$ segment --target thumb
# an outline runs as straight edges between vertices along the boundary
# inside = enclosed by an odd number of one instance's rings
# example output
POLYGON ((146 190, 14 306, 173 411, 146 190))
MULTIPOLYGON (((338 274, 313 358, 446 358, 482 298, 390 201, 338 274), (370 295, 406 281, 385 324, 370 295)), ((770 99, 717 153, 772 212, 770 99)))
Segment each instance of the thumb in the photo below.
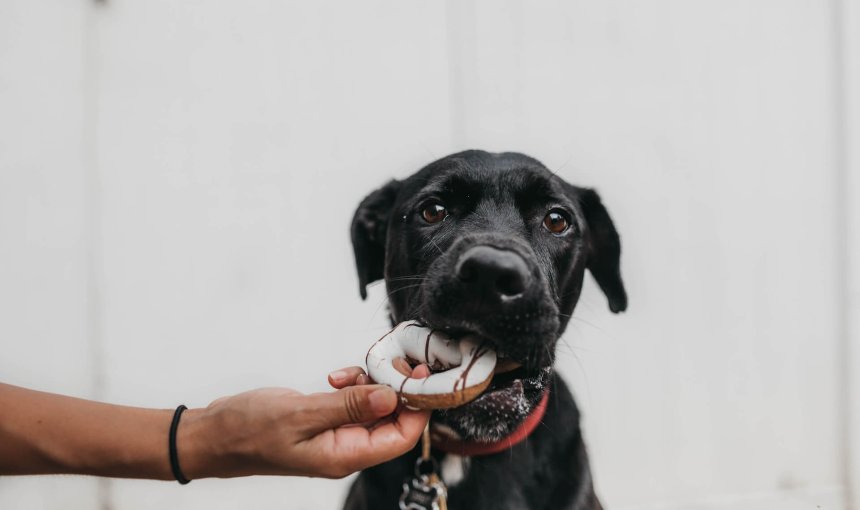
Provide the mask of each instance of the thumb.
POLYGON ((314 400, 307 410, 313 410, 318 419, 309 421, 318 425, 321 430, 339 427, 344 425, 362 423, 378 419, 394 412, 398 403, 398 396, 392 388, 382 385, 362 385, 347 387, 334 392, 309 395, 305 398, 314 400))

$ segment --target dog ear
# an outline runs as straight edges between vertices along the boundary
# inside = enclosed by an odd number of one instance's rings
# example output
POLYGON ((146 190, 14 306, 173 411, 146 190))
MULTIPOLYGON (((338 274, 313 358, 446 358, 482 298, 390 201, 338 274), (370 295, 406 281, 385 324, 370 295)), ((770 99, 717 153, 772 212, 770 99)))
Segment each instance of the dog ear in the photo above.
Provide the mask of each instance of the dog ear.
POLYGON ((391 180, 387 184, 368 195, 360 204, 354 215, 351 226, 351 236, 359 281, 359 288, 362 299, 366 299, 367 295, 366 285, 384 278, 385 248, 387 228, 391 210, 393 206, 401 183, 396 180, 391 180))
POLYGON ((585 215, 590 233, 588 237, 588 252, 587 267, 608 299, 609 307, 612 312, 617 313, 627 309, 627 296, 620 273, 620 255, 621 249, 619 236, 607 211, 603 205, 599 196, 593 189, 578 188, 579 203, 585 215))

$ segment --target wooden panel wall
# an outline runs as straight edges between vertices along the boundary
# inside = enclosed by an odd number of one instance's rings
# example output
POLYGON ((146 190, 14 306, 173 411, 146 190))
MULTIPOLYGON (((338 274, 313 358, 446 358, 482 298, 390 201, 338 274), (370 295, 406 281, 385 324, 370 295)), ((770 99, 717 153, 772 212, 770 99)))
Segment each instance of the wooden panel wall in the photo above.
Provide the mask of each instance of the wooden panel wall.
MULTIPOLYGON (((96 397, 97 358, 92 341, 91 228, 92 179, 87 167, 87 121, 86 100, 87 74, 85 25, 88 12, 80 2, 11 0, 0 2, 0 378, 2 382, 85 397, 96 397)), ((70 477, 28 478, 0 477, 0 508, 60 508, 70 501, 82 508, 97 508, 98 489, 96 480, 70 477)), ((14 413, 15 409, 3 409, 0 413, 14 413)))
MULTIPOLYGON (((205 2, 114 2, 100 17, 99 169, 105 191, 103 208, 105 333, 109 399, 144 405, 171 406, 183 401, 204 405, 217 396, 262 386, 285 385, 308 391, 324 391, 327 371, 362 360, 368 338, 377 338, 386 318, 379 293, 362 306, 356 282, 347 229, 356 204, 367 192, 396 174, 403 174, 450 147, 448 77, 444 4, 413 6, 383 2, 265 2, 215 5, 205 2)), ((117 482, 112 499, 117 508, 132 509, 180 503, 189 507, 222 508, 330 508, 342 501, 346 483, 272 478, 234 481, 203 481, 184 487, 148 482, 117 482)))
POLYGON ((837 52, 834 60, 839 64, 834 101, 837 114, 837 124, 841 130, 841 135, 836 144, 840 166, 841 186, 838 203, 837 220, 842 230, 842 246, 843 252, 842 267, 846 274, 840 281, 843 285, 842 304, 842 370, 845 376, 843 395, 842 432, 846 447, 843 451, 844 484, 847 488, 849 508, 853 510, 860 508, 860 376, 857 371, 860 366, 860 206, 856 203, 860 193, 860 92, 860 9, 855 1, 836 2, 836 25, 835 36, 837 52))

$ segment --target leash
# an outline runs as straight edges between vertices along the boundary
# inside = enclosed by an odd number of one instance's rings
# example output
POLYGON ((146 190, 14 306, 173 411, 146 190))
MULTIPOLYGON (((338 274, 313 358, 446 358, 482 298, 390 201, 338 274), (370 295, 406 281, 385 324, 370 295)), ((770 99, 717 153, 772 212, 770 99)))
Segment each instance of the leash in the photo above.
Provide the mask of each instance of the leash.
POLYGON ((439 475, 437 462, 431 455, 431 442, 429 421, 422 434, 422 449, 421 456, 416 460, 414 477, 405 481, 403 485, 403 490, 399 502, 400 510, 447 510, 447 487, 439 475))

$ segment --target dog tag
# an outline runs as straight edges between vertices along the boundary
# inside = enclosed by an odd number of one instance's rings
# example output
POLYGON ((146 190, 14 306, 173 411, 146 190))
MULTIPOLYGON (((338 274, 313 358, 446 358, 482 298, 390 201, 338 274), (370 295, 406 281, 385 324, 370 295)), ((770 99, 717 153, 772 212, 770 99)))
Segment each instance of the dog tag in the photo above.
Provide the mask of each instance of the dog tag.
POLYGON ((441 510, 440 502, 447 495, 444 486, 441 482, 432 483, 429 475, 423 475, 418 477, 405 480, 403 486, 403 490, 399 502, 399 506, 401 510, 441 510))

